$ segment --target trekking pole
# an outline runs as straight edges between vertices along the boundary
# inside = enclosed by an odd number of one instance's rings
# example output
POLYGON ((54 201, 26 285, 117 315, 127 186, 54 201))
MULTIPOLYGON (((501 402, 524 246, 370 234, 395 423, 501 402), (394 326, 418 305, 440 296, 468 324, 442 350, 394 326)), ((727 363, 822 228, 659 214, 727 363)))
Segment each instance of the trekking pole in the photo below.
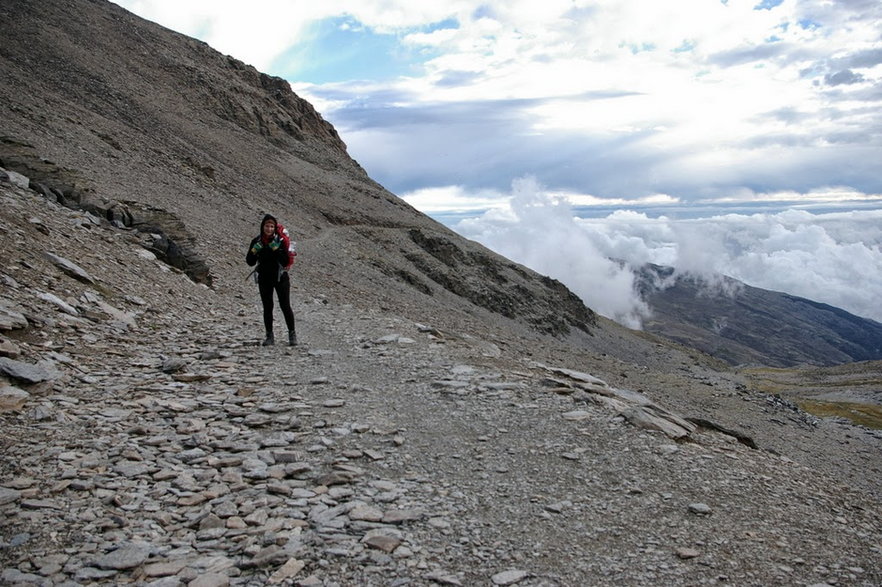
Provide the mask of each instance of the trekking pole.
POLYGON ((247 281, 255 272, 257 268, 256 267, 246 276, 245 280, 247 281))

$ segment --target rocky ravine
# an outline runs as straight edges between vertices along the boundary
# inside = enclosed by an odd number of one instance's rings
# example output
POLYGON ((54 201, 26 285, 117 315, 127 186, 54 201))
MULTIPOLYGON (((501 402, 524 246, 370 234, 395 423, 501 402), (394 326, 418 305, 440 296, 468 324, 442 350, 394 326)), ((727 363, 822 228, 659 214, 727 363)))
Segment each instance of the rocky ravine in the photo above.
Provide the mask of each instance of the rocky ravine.
POLYGON ((318 292, 294 289, 301 346, 260 348, 258 299, 249 284, 222 291, 195 284, 136 245, 137 234, 48 202, 36 193, 5 181, 0 187, 2 357, 2 461, 0 467, 0 583, 15 585, 141 584, 146 585, 701 585, 882 585, 882 524, 878 497, 879 433, 841 423, 819 423, 737 386, 735 380, 694 363, 680 379, 611 358, 567 356, 549 338, 531 347, 490 330, 438 330, 431 315, 420 324, 386 309, 330 301, 318 292), (662 433, 639 426, 633 410, 648 400, 623 384, 656 391, 670 383, 669 407, 685 407, 687 382, 741 405, 743 429, 757 430, 758 450, 725 433, 683 423, 662 433), (797 433, 814 439, 812 458, 786 448, 797 433), (762 423, 783 441, 770 451, 762 423), (844 443, 854 460, 836 460, 844 443), (770 408, 779 424, 768 424, 770 408))

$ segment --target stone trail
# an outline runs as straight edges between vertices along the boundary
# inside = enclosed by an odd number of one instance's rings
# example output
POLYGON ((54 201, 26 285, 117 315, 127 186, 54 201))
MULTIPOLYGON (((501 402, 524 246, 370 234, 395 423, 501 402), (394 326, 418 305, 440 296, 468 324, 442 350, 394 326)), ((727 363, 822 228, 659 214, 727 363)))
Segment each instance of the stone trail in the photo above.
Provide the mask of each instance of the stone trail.
MULTIPOLYGON (((762 568, 770 539, 778 542, 782 561, 773 572, 783 581, 801 574, 808 561, 782 553, 830 532, 872 535, 873 528, 850 517, 844 503, 839 527, 804 535, 777 527, 776 518, 792 516, 787 505, 796 499, 834 500, 833 494, 814 487, 776 487, 771 473, 788 465, 718 434, 697 444, 677 444, 656 433, 640 433, 607 406, 578 388, 560 389, 561 380, 528 364, 516 371, 495 368, 494 358, 478 354, 483 345, 387 319, 365 320, 351 308, 328 308, 317 300, 297 307, 302 346, 262 348, 247 338, 253 327, 195 321, 150 340, 133 335, 94 342, 92 351, 119 349, 71 361, 76 374, 6 422, 34 441, 5 447, 5 458, 16 461, 19 473, 0 482, 0 511, 4 515, 1 580, 8 584, 296 585, 419 584, 572 585, 587 577, 612 577, 625 582, 687 584, 706 576, 749 584, 768 574, 727 566, 723 553, 748 549, 762 568), (721 513, 727 492, 738 497, 745 470, 727 470, 729 461, 768 477, 761 519, 736 516, 736 527, 725 529, 710 521, 721 513), (696 491, 687 495, 674 475, 691 476, 696 491), (570 547, 548 552, 544 540, 556 543, 564 534, 570 547), (526 440, 514 430, 533 426, 537 436, 526 440), (561 487, 583 487, 579 493, 557 493, 561 487), (367 332, 381 324, 392 333, 367 332)), ((861 580, 870 570, 834 555, 808 574, 861 580)))

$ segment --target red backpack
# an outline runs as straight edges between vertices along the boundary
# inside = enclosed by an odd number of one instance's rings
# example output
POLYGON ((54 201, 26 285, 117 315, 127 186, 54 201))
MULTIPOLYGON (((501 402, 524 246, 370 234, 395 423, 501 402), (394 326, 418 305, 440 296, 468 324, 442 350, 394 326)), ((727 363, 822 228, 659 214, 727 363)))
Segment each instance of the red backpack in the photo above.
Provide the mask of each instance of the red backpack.
POLYGON ((282 268, 283 272, 289 270, 293 264, 297 254, 296 249, 296 244, 290 237, 288 230, 282 225, 277 222, 276 225, 276 232, 282 243, 282 248, 289 253, 287 265, 282 268))

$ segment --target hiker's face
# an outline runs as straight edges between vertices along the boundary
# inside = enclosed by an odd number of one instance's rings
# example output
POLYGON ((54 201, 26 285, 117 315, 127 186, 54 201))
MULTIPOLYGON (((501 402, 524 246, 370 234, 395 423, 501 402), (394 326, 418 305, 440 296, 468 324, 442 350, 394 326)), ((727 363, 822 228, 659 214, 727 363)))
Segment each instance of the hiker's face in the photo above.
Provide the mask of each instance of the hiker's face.
POLYGON ((263 224, 263 234, 266 236, 271 236, 275 231, 276 226, 274 222, 268 221, 263 224))

